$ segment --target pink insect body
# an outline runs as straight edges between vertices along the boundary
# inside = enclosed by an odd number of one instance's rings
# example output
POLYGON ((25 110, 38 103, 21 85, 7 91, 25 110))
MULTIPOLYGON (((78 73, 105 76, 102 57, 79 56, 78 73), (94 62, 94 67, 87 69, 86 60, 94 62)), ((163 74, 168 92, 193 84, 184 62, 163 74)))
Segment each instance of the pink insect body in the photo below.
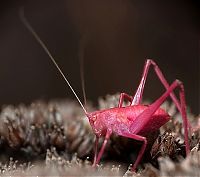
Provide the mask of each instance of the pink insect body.
POLYGON ((135 124, 137 118, 144 110, 148 109, 148 106, 140 105, 136 105, 134 106, 130 106, 118 108, 113 108, 101 111, 97 111, 92 113, 93 114, 88 115, 90 123, 96 135, 100 137, 106 134, 106 130, 112 128, 112 132, 119 135, 123 135, 124 132, 137 134, 141 135, 145 135, 146 134, 150 131, 155 131, 157 130, 170 119, 170 117, 164 110, 159 108, 151 118, 149 122, 145 125, 144 129, 137 129, 131 130, 134 129, 130 127, 140 127, 135 124))
POLYGON ((188 121, 186 113, 186 107, 185 98, 184 87, 181 81, 176 80, 170 85, 166 80, 158 66, 153 60, 148 59, 145 64, 143 73, 142 78, 135 94, 133 97, 125 93, 121 93, 120 96, 118 107, 94 112, 88 113, 78 97, 67 79, 61 70, 45 45, 38 36, 27 21, 24 16, 23 11, 20 11, 20 15, 21 19, 24 24, 36 39, 43 48, 50 58, 70 88, 80 104, 89 120, 90 123, 96 136, 94 159, 93 166, 96 166, 99 162, 104 152, 104 150, 109 139, 112 134, 116 134, 124 137, 129 138, 143 142, 143 144, 139 153, 136 160, 133 165, 132 170, 133 171, 135 170, 143 155, 146 148, 147 142, 146 135, 157 130, 168 121, 170 120, 170 116, 162 109, 160 107, 163 102, 170 96, 180 113, 181 113, 183 122, 186 154, 188 155, 190 151, 189 143, 188 138, 188 134, 191 127, 188 121), (150 66, 153 66, 155 72, 162 84, 166 90, 158 99, 148 106, 142 105, 141 101, 146 80, 150 66), (97 152, 99 139, 101 137, 105 138, 99 152, 97 152), (130 103, 130 105, 126 107, 122 107, 124 99, 127 99, 130 103), (179 99, 175 96, 174 91, 177 87, 179 90, 179 99))
POLYGON ((170 120, 170 116, 159 106, 170 96, 178 109, 182 115, 184 129, 185 135, 185 142, 186 154, 188 154, 190 150, 188 138, 188 132, 190 128, 190 125, 187 119, 186 112, 185 96, 184 92, 184 88, 183 84, 179 80, 175 80, 171 85, 168 84, 161 71, 157 65, 153 60, 148 59, 144 67, 144 71, 139 85, 134 97, 130 96, 125 93, 121 93, 118 107, 94 112, 92 113, 86 113, 92 127, 96 136, 95 150, 94 161, 93 165, 98 164, 103 154, 106 145, 112 133, 122 136, 144 142, 136 160, 133 165, 132 170, 133 171, 135 170, 143 155, 147 144, 147 140, 144 136, 159 129, 163 125, 170 120), (146 106, 141 104, 142 97, 145 83, 149 69, 152 64, 156 73, 161 82, 166 89, 163 95, 150 105, 146 106), (100 137, 105 137, 105 139, 98 155, 97 156, 98 142, 100 137), (179 88, 180 100, 178 100, 173 92, 175 88, 179 88), (122 107, 123 102, 125 98, 130 102, 130 106, 122 107))

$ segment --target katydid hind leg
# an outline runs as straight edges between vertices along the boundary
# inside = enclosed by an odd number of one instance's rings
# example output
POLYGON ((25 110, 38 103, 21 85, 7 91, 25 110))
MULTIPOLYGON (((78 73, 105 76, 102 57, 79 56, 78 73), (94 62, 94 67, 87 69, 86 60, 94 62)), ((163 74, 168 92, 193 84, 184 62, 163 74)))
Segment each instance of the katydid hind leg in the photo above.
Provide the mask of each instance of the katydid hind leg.
MULTIPOLYGON (((157 64, 152 60, 150 60, 151 64, 154 66, 154 70, 156 73, 156 74, 163 85, 167 90, 169 88, 169 84, 163 75, 163 74, 157 64)), ((172 100, 173 101, 177 108, 180 113, 182 112, 182 108, 183 106, 177 98, 173 91, 170 94, 170 96, 172 100)), ((186 122, 187 121, 188 128, 191 129, 191 127, 190 123, 188 119, 183 117, 184 120, 182 121, 186 122)), ((184 95, 184 100, 181 101, 185 103, 184 107, 185 106, 186 108, 185 97, 184 95)), ((183 83, 181 87, 183 87, 183 93, 184 91, 183 83)), ((185 93, 184 94, 185 96, 185 93)))
MULTIPOLYGON (((167 89, 168 89, 170 85, 167 81, 162 72, 158 66, 154 61, 149 59, 148 62, 149 60, 149 65, 152 65, 155 72, 161 82, 167 91, 167 89)), ((175 92, 171 92, 170 95, 171 98, 179 111, 181 112, 181 107, 180 103, 174 93, 175 92)))
POLYGON ((143 144, 139 152, 135 162, 134 163, 131 169, 133 171, 137 170, 136 169, 136 168, 140 162, 143 156, 147 145, 147 141, 146 137, 141 136, 139 135, 127 133, 123 133, 122 135, 121 133, 121 136, 133 139, 138 141, 142 141, 143 143, 143 144))
POLYGON ((170 86, 164 94, 153 103, 144 111, 140 114, 132 124, 130 128, 132 133, 137 133, 144 129, 144 127, 148 122, 150 118, 156 111, 160 106, 167 98, 173 91, 173 90, 178 87, 181 89, 179 90, 180 96, 181 108, 181 112, 180 112, 182 116, 184 129, 184 134, 186 150, 186 154, 188 154, 190 150, 189 145, 188 135, 188 131, 189 127, 186 114, 185 95, 184 91, 184 87, 181 81, 175 80, 170 86))
MULTIPOLYGON (((132 102, 131 105, 136 105, 141 104, 142 98, 143 93, 145 84, 146 83, 147 75, 148 75, 150 66, 153 66, 153 68, 156 74, 161 82, 167 91, 168 87, 169 89, 169 84, 165 78, 162 72, 158 66, 153 60, 149 59, 147 59, 145 64, 144 66, 143 75, 142 73, 142 78, 135 94, 132 102)), ((180 112, 181 112, 181 107, 179 102, 174 93, 175 92, 171 92, 170 95, 171 98, 177 107, 180 112)))
MULTIPOLYGON (((143 73, 142 78, 139 85, 132 102, 131 105, 134 105, 141 104, 142 98, 144 87, 146 81, 150 66, 153 66, 153 68, 161 83, 162 83, 166 90, 170 88, 169 84, 165 78, 162 72, 159 67, 153 60, 149 59, 148 58, 145 64, 143 73)), ((179 112, 182 112, 181 108, 181 104, 180 102, 177 98, 173 91, 170 94, 170 96, 172 100, 176 106, 179 112)), ((187 118, 186 119, 183 117, 185 123, 187 121, 188 128, 191 129, 191 126, 187 118)))
POLYGON ((137 105, 141 104, 142 98, 143 93, 145 84, 146 82, 147 77, 150 65, 151 64, 149 60, 148 59, 145 63, 143 72, 141 80, 139 85, 133 98, 131 105, 137 105))

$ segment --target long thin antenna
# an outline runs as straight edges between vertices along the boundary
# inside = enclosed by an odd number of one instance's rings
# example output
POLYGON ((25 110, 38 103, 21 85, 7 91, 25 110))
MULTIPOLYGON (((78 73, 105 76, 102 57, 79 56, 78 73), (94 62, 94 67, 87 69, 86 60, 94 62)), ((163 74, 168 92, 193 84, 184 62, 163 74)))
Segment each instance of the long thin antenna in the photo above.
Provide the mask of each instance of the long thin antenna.
POLYGON ((86 97, 85 86, 84 71, 84 57, 85 41, 85 36, 82 36, 80 40, 79 50, 78 54, 80 55, 78 55, 80 64, 80 72, 81 82, 82 90, 84 101, 84 105, 86 105, 86 97))
POLYGON ((26 27, 31 33, 35 38, 37 41, 41 46, 50 58, 53 63, 58 70, 61 75, 64 79, 67 84, 70 88, 73 93, 78 101, 80 105, 83 109, 86 115, 87 113, 87 112, 79 98, 75 92, 73 88, 58 65, 53 57, 44 43, 37 34, 29 23, 26 19, 24 15, 24 11, 23 7, 21 8, 20 8, 19 12, 20 18, 23 23, 26 27))

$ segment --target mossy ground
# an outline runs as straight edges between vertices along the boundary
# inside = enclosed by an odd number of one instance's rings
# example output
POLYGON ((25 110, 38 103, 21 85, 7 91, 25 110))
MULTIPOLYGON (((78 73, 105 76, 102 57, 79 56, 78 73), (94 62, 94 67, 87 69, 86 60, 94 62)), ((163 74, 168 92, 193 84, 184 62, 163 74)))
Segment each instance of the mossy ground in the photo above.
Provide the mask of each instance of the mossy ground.
MULTIPOLYGON (((175 176, 179 175, 196 176, 199 171, 200 161, 199 142, 200 136, 199 123, 200 117, 194 116, 188 110, 188 118, 194 128, 194 132, 190 136, 191 154, 185 159, 184 133, 181 121, 181 116, 177 111, 174 105, 167 102, 162 106, 173 118, 157 132, 154 140, 152 137, 152 142, 147 149, 145 156, 138 168, 137 173, 133 173, 127 170, 129 165, 134 162, 135 158, 140 147, 140 142, 139 144, 134 141, 116 136, 113 136, 109 142, 100 165, 96 168, 92 167, 93 148, 95 137, 88 122, 79 106, 74 101, 68 100, 55 100, 47 103, 43 101, 37 101, 28 106, 22 104, 17 106, 4 106, 1 111, 0 118, 0 162, 1 160, 0 169, 1 175, 13 175, 25 176, 29 175, 44 176, 175 176)), ((98 108, 94 108, 90 103, 87 109, 91 111, 98 109, 103 109, 117 106, 119 94, 114 95, 109 95, 104 98, 100 98, 98 108)))

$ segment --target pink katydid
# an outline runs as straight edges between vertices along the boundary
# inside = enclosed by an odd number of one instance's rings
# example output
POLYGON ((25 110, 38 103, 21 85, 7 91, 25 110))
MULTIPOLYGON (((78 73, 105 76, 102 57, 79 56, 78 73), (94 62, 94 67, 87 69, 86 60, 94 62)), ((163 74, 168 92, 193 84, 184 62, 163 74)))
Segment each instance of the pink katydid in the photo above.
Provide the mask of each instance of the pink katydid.
POLYGON ((132 167, 132 171, 134 171, 142 158, 147 145, 147 140, 145 136, 149 133, 157 130, 163 125, 170 120, 170 116, 162 109, 160 107, 163 102, 170 96, 182 116, 183 121, 185 145, 186 153, 188 155, 190 151, 188 135, 190 129, 190 125, 186 113, 186 107, 185 98, 184 87, 181 81, 176 80, 170 85, 169 85, 158 66, 153 60, 148 59, 145 64, 143 73, 141 81, 135 94, 133 97, 125 93, 121 93, 120 96, 118 107, 88 113, 69 82, 52 56, 46 46, 41 40, 25 18, 21 10, 20 16, 22 21, 28 29, 33 35, 48 55, 68 85, 78 101, 89 121, 96 136, 95 148, 93 166, 96 166, 99 162, 104 152, 107 143, 111 135, 114 134, 144 142, 140 150, 136 160, 132 167), (167 90, 156 101, 149 105, 142 105, 142 100, 143 92, 149 69, 149 67, 152 65, 159 79, 165 88, 167 90), (178 100, 173 91, 177 88, 179 88, 180 101, 178 100), (105 138, 99 152, 98 151, 99 138, 105 138), (122 106, 125 98, 130 102, 130 105, 125 107, 122 106))

